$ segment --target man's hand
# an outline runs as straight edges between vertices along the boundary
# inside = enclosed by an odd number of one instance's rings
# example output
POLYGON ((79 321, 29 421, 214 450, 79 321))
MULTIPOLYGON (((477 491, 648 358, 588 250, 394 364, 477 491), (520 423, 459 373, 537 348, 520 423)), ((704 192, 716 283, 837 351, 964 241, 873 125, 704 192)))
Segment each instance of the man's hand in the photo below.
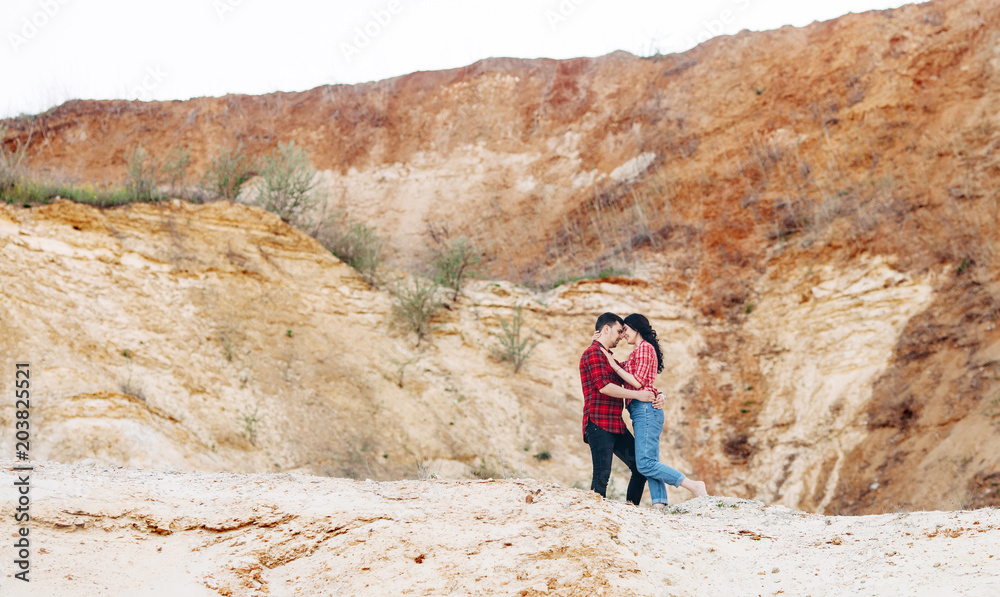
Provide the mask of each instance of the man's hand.
POLYGON ((662 410, 665 402, 665 395, 662 393, 658 393, 651 403, 654 408, 662 410))

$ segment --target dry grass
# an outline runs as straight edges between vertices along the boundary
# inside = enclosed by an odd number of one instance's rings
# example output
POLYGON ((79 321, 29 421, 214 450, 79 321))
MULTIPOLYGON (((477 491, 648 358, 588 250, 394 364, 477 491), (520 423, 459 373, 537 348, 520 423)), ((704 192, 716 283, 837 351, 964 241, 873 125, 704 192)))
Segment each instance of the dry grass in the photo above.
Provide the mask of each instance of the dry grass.
POLYGON ((383 239, 374 228, 353 219, 345 213, 339 211, 329 217, 321 217, 309 233, 334 255, 353 268, 372 285, 377 285, 380 281, 379 274, 383 259, 383 239))
POLYGON ((393 292, 392 303, 392 310, 396 323, 406 329, 416 334, 418 344, 432 333, 434 328, 432 321, 435 314, 442 305, 440 294, 441 287, 432 280, 419 277, 415 277, 410 280, 397 282, 393 292))
POLYGON ((515 376, 529 358, 540 340, 529 338, 523 331, 525 320, 523 314, 523 307, 518 305, 514 310, 510 319, 500 317, 501 332, 497 337, 498 344, 494 351, 499 360, 512 364, 515 376))
POLYGON ((631 183, 623 182, 595 186, 590 197, 575 210, 562 216, 562 222, 549 248, 549 255, 555 258, 555 265, 549 268, 541 280, 534 280, 536 286, 550 288, 566 281, 605 276, 609 271, 615 274, 631 271, 641 250, 661 251, 665 248, 674 229, 672 214, 672 182, 663 170, 652 172, 640 181, 631 183))
POLYGON ((4 192, 8 189, 13 187, 23 178, 27 148, 30 141, 30 135, 28 142, 22 142, 13 138, 9 144, 7 140, 7 128, 0 125, 0 192, 4 192))

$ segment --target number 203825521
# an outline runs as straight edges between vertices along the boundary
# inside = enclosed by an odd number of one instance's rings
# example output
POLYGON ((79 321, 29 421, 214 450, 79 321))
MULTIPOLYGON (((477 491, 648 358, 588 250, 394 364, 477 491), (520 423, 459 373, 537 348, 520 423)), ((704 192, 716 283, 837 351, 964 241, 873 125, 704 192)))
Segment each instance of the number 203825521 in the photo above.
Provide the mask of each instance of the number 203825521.
POLYGON ((15 448, 18 454, 18 459, 27 460, 27 454, 29 450, 30 428, 29 420, 30 396, 30 367, 28 363, 17 363, 15 374, 15 394, 16 420, 15 424, 16 432, 15 436, 17 441, 15 448))

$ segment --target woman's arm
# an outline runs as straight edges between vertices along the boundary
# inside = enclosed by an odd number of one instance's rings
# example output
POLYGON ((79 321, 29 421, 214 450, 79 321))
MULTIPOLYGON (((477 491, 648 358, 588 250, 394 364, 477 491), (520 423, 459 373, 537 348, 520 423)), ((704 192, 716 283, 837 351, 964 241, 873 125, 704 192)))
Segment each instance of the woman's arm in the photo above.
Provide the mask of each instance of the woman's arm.
POLYGON ((656 397, 653 392, 646 390, 630 390, 612 383, 608 383, 598 391, 605 395, 617 398, 635 400, 646 402, 652 402, 656 397))
POLYGON ((623 368, 618 363, 613 357, 613 355, 602 346, 601 348, 608 360, 613 370, 625 381, 637 389, 641 389, 643 386, 638 382, 634 376, 623 368))
POLYGON ((642 340, 629 357, 628 366, 635 379, 640 383, 642 388, 655 390, 654 385, 657 375, 657 359, 653 346, 642 340))

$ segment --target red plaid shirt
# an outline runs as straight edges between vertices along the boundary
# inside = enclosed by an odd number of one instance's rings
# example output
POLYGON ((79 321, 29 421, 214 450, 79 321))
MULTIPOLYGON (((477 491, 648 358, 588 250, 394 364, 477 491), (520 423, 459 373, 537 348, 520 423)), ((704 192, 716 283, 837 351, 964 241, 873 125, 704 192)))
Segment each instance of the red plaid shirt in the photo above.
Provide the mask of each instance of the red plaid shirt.
MULTIPOLYGON (((655 351, 652 345, 644 340, 640 340, 624 364, 618 363, 643 386, 638 390, 648 390, 656 394, 660 392, 652 385, 657 373, 658 364, 655 351)), ((629 406, 631 400, 627 399, 624 402, 625 408, 629 406)), ((630 389, 637 389, 626 383, 625 388, 630 389)))
POLYGON ((658 362, 654 347, 649 343, 644 340, 640 340, 629 356, 623 367, 629 373, 633 375, 638 383, 642 384, 641 390, 649 390, 658 393, 653 384, 657 375, 658 362))
POLYGON ((627 428, 622 418, 623 400, 601 394, 599 390, 609 383, 624 387, 625 383, 614 371, 601 349, 602 345, 596 339, 583 354, 579 364, 584 400, 583 423, 584 442, 587 442, 586 429, 588 421, 592 421, 598 426, 612 433, 625 433, 627 428))

